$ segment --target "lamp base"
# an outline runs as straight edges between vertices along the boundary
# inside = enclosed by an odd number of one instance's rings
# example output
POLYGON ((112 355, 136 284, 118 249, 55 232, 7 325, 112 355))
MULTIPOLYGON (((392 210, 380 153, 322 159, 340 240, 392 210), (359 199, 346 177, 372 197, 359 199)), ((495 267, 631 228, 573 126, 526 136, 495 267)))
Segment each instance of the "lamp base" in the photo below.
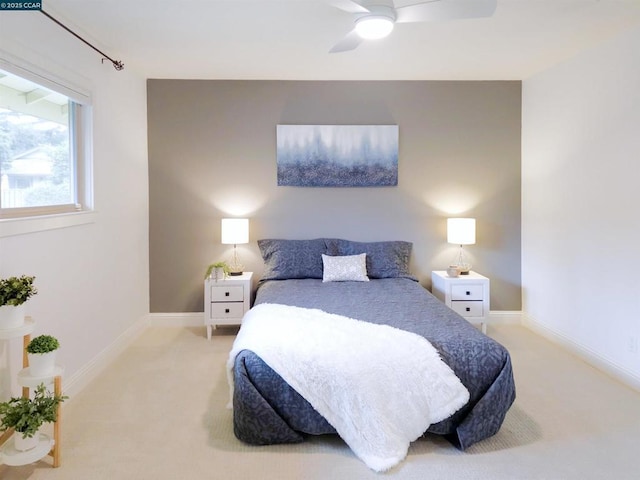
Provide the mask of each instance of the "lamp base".
POLYGON ((472 265, 470 264, 465 262, 457 263, 457 267, 460 275, 469 275, 470 269, 471 271, 472 265))

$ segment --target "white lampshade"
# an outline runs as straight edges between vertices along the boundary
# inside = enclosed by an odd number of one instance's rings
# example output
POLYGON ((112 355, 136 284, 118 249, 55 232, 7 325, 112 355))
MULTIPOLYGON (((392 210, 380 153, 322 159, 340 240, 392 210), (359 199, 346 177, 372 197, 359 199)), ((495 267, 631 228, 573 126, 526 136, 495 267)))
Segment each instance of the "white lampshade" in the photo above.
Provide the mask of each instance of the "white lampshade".
POLYGON ((222 219, 221 228, 221 244, 245 244, 249 242, 249 220, 241 218, 228 218, 222 219))
POLYGON ((356 21, 355 30, 360 37, 367 40, 384 38, 390 34, 394 27, 394 23, 393 19, 383 15, 369 15, 356 21))
POLYGON ((460 245, 470 245, 476 243, 476 222, 475 218, 449 218, 447 221, 447 239, 448 243, 460 245))

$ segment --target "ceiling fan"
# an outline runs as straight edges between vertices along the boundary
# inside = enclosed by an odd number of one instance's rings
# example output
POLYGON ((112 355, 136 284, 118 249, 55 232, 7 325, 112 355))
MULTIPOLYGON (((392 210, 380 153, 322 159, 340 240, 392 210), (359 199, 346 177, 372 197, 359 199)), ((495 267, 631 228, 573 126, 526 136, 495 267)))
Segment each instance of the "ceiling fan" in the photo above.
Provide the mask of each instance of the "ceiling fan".
POLYGON ((428 0, 404 6, 395 7, 393 0, 333 0, 329 2, 335 7, 350 13, 354 16, 354 28, 339 42, 331 48, 330 53, 336 53, 356 49, 364 40, 382 38, 390 34, 396 23, 427 22, 442 21, 472 18, 491 17, 496 10, 497 0, 428 0))

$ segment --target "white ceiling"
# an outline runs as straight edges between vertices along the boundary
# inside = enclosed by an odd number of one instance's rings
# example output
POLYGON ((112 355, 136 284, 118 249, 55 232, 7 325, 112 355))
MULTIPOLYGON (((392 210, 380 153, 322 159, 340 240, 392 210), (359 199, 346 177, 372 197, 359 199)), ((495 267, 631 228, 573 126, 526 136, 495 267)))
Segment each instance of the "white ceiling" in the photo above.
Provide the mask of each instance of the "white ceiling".
MULTIPOLYGON (((365 43, 354 51, 330 54, 329 49, 353 28, 353 16, 330 5, 329 0, 50 0, 44 3, 44 9, 92 40, 97 40, 110 56, 150 78, 333 80, 503 80, 524 79, 620 32, 640 24, 640 0, 499 0, 495 15, 491 18, 432 23, 398 24, 389 38, 365 43)), ((396 0, 396 6, 419 2, 419 0, 396 0)))

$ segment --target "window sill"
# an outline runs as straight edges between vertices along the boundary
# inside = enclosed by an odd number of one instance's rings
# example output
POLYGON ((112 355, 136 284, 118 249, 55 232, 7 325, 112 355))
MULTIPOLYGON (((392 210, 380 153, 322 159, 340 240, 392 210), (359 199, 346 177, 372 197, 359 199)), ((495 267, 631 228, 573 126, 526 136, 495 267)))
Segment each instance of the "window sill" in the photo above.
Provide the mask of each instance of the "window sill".
POLYGON ((4 219, 0 220, 0 238, 33 233, 44 231, 71 227, 93 223, 95 222, 97 213, 94 211, 87 211, 85 212, 80 212, 32 217, 28 217, 13 219, 4 219))

